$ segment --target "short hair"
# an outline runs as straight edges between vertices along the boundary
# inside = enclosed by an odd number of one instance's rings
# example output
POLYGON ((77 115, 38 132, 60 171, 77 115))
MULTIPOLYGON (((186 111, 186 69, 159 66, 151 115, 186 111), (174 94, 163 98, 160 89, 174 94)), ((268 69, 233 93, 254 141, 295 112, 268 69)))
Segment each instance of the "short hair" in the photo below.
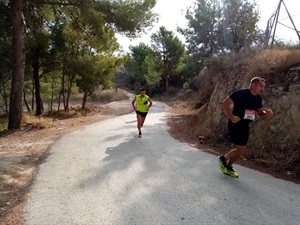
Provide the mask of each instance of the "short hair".
POLYGON ((140 92, 143 91, 145 91, 145 88, 140 88, 140 92))
POLYGON ((250 82, 250 84, 255 83, 255 84, 261 81, 263 82, 267 82, 266 81, 264 78, 258 77, 253 77, 250 82))

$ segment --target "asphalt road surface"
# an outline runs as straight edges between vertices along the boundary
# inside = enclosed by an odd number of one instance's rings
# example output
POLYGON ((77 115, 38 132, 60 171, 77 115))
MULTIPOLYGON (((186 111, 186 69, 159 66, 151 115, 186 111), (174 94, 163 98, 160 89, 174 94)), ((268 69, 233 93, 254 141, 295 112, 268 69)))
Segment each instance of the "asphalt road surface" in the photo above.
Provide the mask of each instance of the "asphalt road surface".
POLYGON ((49 155, 41 165, 24 210, 23 218, 26 225, 63 225, 68 224, 77 225, 127 225, 131 224, 144 225, 168 224, 173 225, 179 224, 198 225, 206 224, 213 225, 300 225, 300 185, 290 182, 274 178, 268 175, 240 166, 235 167, 241 178, 233 178, 222 174, 219 170, 217 157, 206 153, 173 139, 168 133, 167 118, 165 111, 165 105, 156 102, 147 116, 143 131, 143 138, 137 138, 136 118, 134 113, 100 122, 88 126, 83 129, 64 136, 51 146, 49 155))

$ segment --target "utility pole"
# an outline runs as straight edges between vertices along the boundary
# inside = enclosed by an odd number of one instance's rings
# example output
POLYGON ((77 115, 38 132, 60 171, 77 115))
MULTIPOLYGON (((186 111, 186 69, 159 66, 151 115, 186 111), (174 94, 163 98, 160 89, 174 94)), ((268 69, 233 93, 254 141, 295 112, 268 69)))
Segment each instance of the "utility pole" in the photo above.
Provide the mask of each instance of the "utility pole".
POLYGON ((298 35, 299 42, 300 44, 300 31, 298 31, 292 18, 284 2, 284 0, 279 0, 279 3, 277 7, 276 12, 272 15, 268 21, 267 27, 265 33, 266 34, 265 41, 265 46, 268 46, 270 41, 270 38, 272 38, 271 44, 271 48, 274 44, 275 36, 277 25, 279 23, 285 26, 285 25, 279 22, 278 20, 280 12, 281 6, 283 4, 291 22, 293 26, 291 29, 295 30, 297 37, 298 35))

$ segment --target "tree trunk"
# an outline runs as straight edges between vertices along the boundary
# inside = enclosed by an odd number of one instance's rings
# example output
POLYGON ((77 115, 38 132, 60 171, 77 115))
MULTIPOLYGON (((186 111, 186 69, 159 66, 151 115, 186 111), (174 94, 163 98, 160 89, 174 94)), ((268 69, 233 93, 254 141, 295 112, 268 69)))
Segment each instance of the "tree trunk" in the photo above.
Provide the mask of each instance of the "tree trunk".
POLYGON ((33 58, 33 63, 32 63, 34 79, 35 89, 36 108, 36 116, 40 116, 41 115, 43 110, 42 101, 40 93, 41 93, 40 86, 39 67, 40 69, 39 60, 39 51, 40 50, 36 49, 33 58))
POLYGON ((64 102, 64 98, 63 91, 64 93, 64 88, 65 84, 64 86, 65 74, 65 66, 63 66, 62 74, 61 83, 61 88, 59 93, 58 106, 57 111, 59 112, 60 110, 61 98, 63 98, 63 103, 65 106, 64 102))
POLYGON ((51 89, 51 95, 50 108, 50 112, 54 111, 53 110, 53 106, 54 96, 55 80, 54 75, 52 78, 51 89))
POLYGON ((75 79, 75 74, 73 70, 71 75, 69 75, 68 80, 68 85, 67 94, 66 101, 65 112, 69 112, 69 104, 72 88, 72 86, 75 79))
POLYGON ((64 65, 62 76, 61 83, 61 93, 64 109, 65 113, 66 111, 66 90, 65 86, 66 86, 65 82, 66 78, 65 79, 66 75, 66 69, 64 65))
POLYGON ((169 78, 167 74, 166 74, 165 78, 166 84, 166 91, 170 90, 169 89, 169 78))
POLYGON ((31 111, 27 102, 25 92, 24 90, 23 95, 24 102, 29 113, 31 111))
POLYGON ((10 0, 11 10, 12 29, 13 41, 12 47, 13 61, 11 88, 9 114, 8 129, 20 129, 21 127, 22 115, 23 117, 22 108, 22 98, 24 86, 24 80, 25 58, 24 33, 25 22, 22 11, 23 9, 23 4, 24 0, 10 0))
POLYGON ((85 91, 84 93, 82 105, 82 110, 84 110, 86 105, 87 100, 88 92, 85 91))
POLYGON ((33 78, 32 80, 32 84, 31 97, 32 97, 31 100, 31 110, 33 111, 35 107, 34 108, 35 98, 35 82, 33 78))
POLYGON ((2 94, 5 104, 5 111, 7 114, 8 116, 8 97, 6 93, 5 81, 1 72, 0 73, 1 80, 1 84, 3 91, 3 96, 2 94))

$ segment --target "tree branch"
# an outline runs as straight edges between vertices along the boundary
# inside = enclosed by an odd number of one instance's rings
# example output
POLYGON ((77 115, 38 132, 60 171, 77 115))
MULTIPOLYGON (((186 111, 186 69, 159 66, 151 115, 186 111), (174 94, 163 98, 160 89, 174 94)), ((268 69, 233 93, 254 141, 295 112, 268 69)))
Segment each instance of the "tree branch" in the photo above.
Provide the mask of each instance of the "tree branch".
POLYGON ((31 2, 38 4, 50 5, 67 6, 79 6, 82 2, 83 1, 73 0, 69 0, 65 1, 65 0, 60 1, 54 0, 28 0, 31 2))

